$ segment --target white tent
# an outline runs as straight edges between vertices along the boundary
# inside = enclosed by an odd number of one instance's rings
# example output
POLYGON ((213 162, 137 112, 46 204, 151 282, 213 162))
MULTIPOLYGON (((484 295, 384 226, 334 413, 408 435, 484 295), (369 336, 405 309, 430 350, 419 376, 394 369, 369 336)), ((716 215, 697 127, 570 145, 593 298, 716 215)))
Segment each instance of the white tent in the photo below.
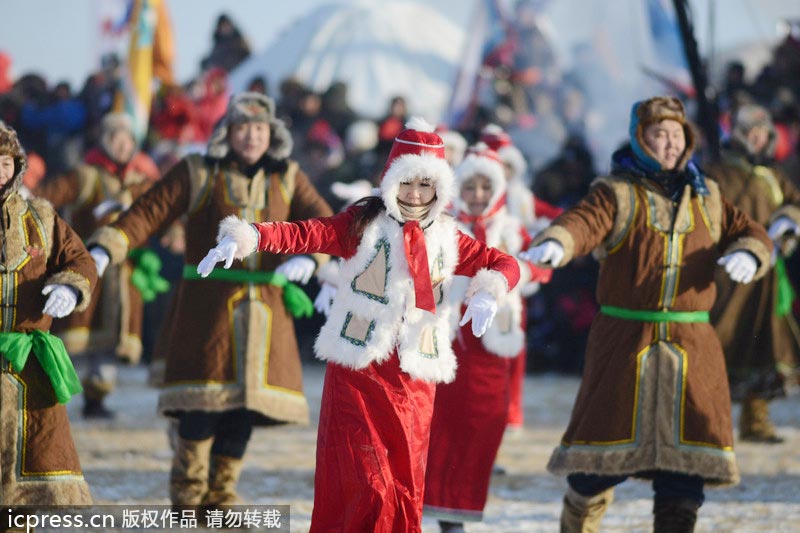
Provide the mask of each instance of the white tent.
POLYGON ((280 81, 292 75, 316 91, 323 91, 333 82, 342 81, 348 84, 348 102, 357 112, 376 119, 386 113, 390 99, 396 95, 405 96, 412 113, 421 115, 430 121, 439 121, 447 104, 461 51, 464 32, 435 9, 416 2, 404 1, 372 1, 348 5, 329 5, 318 8, 283 31, 271 46, 262 52, 255 54, 232 72, 230 81, 233 91, 242 90, 253 77, 259 75, 268 79, 274 96, 280 81))

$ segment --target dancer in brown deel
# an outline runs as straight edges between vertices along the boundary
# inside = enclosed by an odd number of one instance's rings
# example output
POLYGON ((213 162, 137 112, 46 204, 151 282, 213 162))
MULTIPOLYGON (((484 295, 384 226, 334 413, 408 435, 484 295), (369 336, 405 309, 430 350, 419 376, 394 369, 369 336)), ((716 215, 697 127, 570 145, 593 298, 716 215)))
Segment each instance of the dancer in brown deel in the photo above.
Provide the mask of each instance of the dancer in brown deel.
POLYGON ((718 298, 712 311, 711 317, 725 353, 733 400, 742 402, 739 430, 740 440, 771 443, 783 442, 770 419, 768 401, 785 395, 787 385, 796 385, 798 356, 800 352, 800 330, 792 314, 792 291, 782 258, 793 252, 800 229, 800 192, 775 165, 776 132, 768 111, 758 105, 746 104, 739 108, 734 115, 730 140, 719 163, 707 167, 707 173, 717 181, 724 196, 757 222, 767 226, 769 235, 775 243, 775 267, 761 279, 746 285, 732 283, 721 271, 717 276, 718 298))
POLYGON ((34 198, 26 201, 18 192, 26 166, 26 158, 15 132, 0 122, 0 210, 2 214, 0 252, 0 277, 3 289, 0 293, 0 531, 26 531, 23 514, 33 512, 30 506, 59 505, 88 505, 92 503, 72 437, 65 405, 73 394, 80 392, 80 383, 62 342, 48 331, 53 317, 62 317, 87 306, 97 279, 95 264, 78 236, 57 214, 47 201, 34 198))
MULTIPOLYGON (((200 279, 194 266, 214 244, 219 222, 230 214, 257 220, 288 221, 333 214, 296 162, 289 158, 293 140, 282 122, 275 118, 273 100, 256 92, 234 95, 209 142, 206 155, 189 154, 169 170, 161 181, 136 201, 118 220, 99 230, 89 241, 90 252, 104 255, 113 265, 124 261, 131 247, 138 246, 179 218, 185 216, 186 245, 184 277, 175 295, 174 313, 161 346, 164 350, 165 370, 159 396, 159 413, 178 420, 178 435, 170 476, 170 499, 177 506, 225 506, 238 501, 236 489, 246 449, 254 426, 308 422, 308 403, 303 393, 302 368, 292 318, 300 313, 290 296, 306 296, 290 282, 306 283, 327 255, 297 255, 286 259, 276 254, 256 254, 226 273, 200 279)), ((307 312, 313 312, 311 301, 307 301, 307 312)))

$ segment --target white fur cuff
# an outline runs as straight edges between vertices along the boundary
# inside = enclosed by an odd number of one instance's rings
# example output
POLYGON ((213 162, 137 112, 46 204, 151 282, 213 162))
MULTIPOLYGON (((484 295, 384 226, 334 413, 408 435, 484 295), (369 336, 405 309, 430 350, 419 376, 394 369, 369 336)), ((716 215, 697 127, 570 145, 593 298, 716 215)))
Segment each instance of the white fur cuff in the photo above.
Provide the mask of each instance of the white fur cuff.
POLYGON ((504 301, 508 291, 508 284, 506 278, 500 273, 496 271, 484 268, 478 271, 471 281, 466 294, 467 298, 471 298, 476 293, 480 291, 485 291, 495 298, 499 305, 504 301))
POLYGON ((259 234, 253 225, 234 215, 229 215, 220 222, 217 238, 218 243, 227 236, 232 239, 237 243, 237 248, 235 256, 236 259, 242 259, 256 251, 259 243, 259 234))

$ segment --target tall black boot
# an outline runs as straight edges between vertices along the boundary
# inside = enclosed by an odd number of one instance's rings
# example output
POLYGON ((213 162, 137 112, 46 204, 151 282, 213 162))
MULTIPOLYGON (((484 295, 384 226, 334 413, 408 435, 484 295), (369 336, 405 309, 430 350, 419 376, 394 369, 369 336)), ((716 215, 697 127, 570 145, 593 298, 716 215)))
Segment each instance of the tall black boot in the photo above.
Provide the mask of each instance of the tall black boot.
POLYGON ((696 500, 685 498, 656 500, 653 507, 654 519, 654 533, 693 533, 697 517, 697 513, 700 505, 696 500))

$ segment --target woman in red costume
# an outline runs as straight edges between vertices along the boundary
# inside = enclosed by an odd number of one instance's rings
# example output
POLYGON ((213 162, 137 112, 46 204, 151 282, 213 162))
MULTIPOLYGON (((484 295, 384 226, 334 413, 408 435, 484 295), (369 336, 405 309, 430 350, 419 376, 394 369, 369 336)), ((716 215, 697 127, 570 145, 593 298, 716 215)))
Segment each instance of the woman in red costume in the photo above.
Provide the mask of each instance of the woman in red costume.
POLYGON ((515 259, 458 231, 454 221, 444 214, 455 186, 452 171, 445 161, 443 141, 424 120, 413 118, 395 139, 382 178, 380 197, 369 197, 333 217, 291 222, 249 224, 233 216, 221 222, 217 245, 198 266, 199 274, 206 275, 222 260, 226 267, 256 251, 299 255, 315 251, 342 257, 340 287, 314 348, 319 358, 329 362, 324 385, 318 434, 314 506, 311 531, 420 532, 426 463, 436 384, 454 380, 457 363, 448 336, 451 309, 447 296, 454 275, 472 276, 462 325, 472 320, 472 332, 479 337, 485 332, 505 294, 517 284, 520 270, 515 259))

